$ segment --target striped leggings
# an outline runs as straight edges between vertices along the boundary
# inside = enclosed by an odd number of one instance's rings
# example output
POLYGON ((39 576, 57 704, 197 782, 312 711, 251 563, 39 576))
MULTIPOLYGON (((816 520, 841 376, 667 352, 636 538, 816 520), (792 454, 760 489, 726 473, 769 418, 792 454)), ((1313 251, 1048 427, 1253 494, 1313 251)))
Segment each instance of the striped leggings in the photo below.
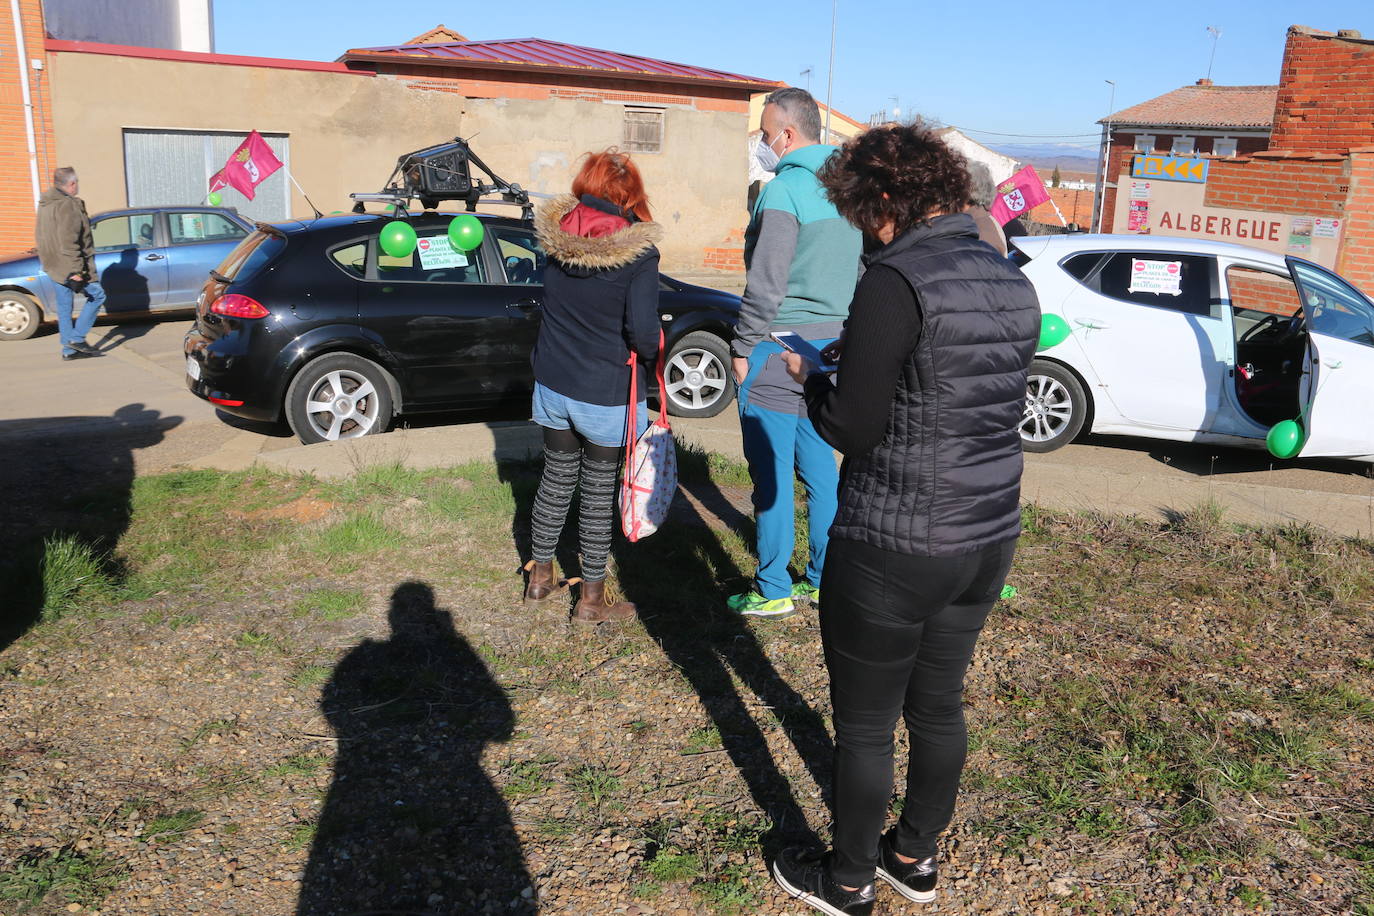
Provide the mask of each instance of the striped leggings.
POLYGON ((572 431, 544 428, 544 466, 532 513, 532 557, 537 562, 552 561, 564 527, 574 492, 580 485, 579 530, 582 579, 589 581, 599 581, 605 578, 615 518, 617 477, 622 449, 594 445, 581 439, 572 431))

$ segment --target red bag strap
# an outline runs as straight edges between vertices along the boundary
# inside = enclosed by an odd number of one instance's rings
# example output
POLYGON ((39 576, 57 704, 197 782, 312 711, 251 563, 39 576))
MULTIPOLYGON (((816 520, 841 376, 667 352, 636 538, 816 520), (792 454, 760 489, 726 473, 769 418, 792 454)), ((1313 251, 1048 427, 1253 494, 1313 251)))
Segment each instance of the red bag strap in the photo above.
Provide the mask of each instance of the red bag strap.
MULTIPOLYGON (((637 381, 638 359, 633 351, 628 356, 627 363, 631 368, 631 375, 627 416, 626 448, 630 447, 636 439, 637 419, 637 381)), ((660 405, 658 418, 654 424, 665 429, 671 429, 666 409, 667 397, 665 375, 665 336, 660 328, 658 357, 656 367, 660 405)))

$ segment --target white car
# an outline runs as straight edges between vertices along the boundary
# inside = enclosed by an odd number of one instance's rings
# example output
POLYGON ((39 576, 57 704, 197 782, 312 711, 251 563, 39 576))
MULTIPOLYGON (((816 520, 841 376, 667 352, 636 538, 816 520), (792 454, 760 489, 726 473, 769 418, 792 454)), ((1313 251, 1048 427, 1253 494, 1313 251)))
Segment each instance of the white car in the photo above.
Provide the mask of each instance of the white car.
POLYGON ((1022 433, 1025 450, 1044 453, 1068 443, 1083 431, 1262 448, 1272 425, 1296 419, 1304 431, 1301 457, 1330 456, 1374 462, 1374 302, 1334 272, 1307 261, 1228 243, 1158 236, 1073 234, 1014 238, 1014 258, 1037 289, 1043 316, 1060 316, 1070 330, 1065 340, 1038 353, 1031 367, 1022 433))

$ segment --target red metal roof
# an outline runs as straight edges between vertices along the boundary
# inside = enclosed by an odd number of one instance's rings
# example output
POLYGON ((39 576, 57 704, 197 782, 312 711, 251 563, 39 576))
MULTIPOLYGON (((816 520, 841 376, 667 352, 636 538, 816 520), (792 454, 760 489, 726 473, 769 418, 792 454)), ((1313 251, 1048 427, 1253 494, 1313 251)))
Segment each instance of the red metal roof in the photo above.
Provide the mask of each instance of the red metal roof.
POLYGON ((607 75, 684 81, 735 84, 758 91, 782 85, 776 82, 729 72, 536 38, 417 44, 351 49, 340 57, 340 61, 371 61, 400 58, 432 64, 475 64, 510 68, 592 72, 607 75))
POLYGON ((1219 129, 1234 128, 1270 128, 1272 124, 1278 86, 1232 86, 1192 85, 1183 87, 1113 114, 1098 123, 1110 122, 1114 125, 1135 125, 1153 127, 1189 127, 1219 129))

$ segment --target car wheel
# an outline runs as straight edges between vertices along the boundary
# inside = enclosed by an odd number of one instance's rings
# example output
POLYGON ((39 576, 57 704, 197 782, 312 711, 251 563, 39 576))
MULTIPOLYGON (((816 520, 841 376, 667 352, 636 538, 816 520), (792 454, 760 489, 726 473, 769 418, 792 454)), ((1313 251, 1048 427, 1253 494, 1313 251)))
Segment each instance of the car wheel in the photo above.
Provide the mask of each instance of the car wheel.
POLYGON ((13 341, 28 339, 35 334, 42 322, 42 311, 34 299, 25 293, 12 290, 0 291, 0 340, 13 341))
POLYGON ((711 332, 697 331, 686 335, 674 345, 668 355, 665 370, 665 382, 668 411, 671 415, 685 417, 711 417, 720 413, 731 401, 735 392, 735 383, 731 373, 729 348, 725 341, 711 332))
POLYGON ((384 432, 391 423, 393 404, 388 373, 375 363, 352 354, 336 353, 316 358, 299 371, 288 388, 285 399, 285 411, 292 430, 302 442, 307 444, 353 438, 384 432))
POLYGON ((1028 378, 1026 402, 1020 429, 1024 450, 1031 452, 1048 452, 1059 448, 1073 440, 1084 426, 1090 407, 1087 395, 1077 377, 1066 368, 1056 363, 1037 359, 1032 362, 1028 378))

